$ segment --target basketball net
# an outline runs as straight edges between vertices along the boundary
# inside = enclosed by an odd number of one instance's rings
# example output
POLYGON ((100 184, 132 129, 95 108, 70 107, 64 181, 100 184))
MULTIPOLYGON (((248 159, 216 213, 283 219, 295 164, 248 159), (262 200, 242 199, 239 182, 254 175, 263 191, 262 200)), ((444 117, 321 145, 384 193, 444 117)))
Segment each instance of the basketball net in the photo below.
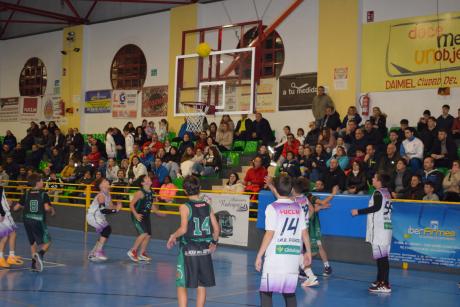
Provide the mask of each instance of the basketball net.
POLYGON ((207 114, 215 114, 215 107, 213 106, 198 102, 194 103, 189 103, 182 103, 183 107, 183 112, 185 115, 187 123, 187 131, 195 133, 195 134, 203 131, 203 126, 204 120, 207 114))

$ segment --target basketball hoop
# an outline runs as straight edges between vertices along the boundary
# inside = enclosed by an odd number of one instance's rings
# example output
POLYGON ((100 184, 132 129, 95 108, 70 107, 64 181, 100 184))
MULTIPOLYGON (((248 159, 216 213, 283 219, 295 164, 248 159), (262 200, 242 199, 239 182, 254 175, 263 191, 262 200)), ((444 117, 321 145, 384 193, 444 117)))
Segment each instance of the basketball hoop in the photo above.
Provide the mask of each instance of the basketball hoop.
POLYGON ((202 102, 185 101, 181 102, 182 108, 186 118, 187 122, 187 131, 191 132, 196 133, 203 131, 203 123, 206 115, 214 115, 216 110, 215 106, 206 104, 202 102))

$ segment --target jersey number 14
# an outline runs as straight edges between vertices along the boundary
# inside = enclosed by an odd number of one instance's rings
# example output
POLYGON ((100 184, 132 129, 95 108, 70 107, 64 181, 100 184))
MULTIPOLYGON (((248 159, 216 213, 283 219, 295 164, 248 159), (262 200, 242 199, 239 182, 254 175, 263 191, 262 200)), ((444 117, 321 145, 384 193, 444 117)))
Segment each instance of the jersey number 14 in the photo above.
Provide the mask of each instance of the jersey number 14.
POLYGON ((296 233, 299 221, 299 218, 286 218, 280 235, 281 235, 282 237, 286 230, 287 231, 293 231, 293 235, 297 234, 296 233))
POLYGON ((211 218, 207 217, 204 219, 202 224, 200 226, 200 219, 196 217, 193 218, 194 226, 194 236, 202 236, 203 232, 207 235, 211 235, 210 219, 211 218))

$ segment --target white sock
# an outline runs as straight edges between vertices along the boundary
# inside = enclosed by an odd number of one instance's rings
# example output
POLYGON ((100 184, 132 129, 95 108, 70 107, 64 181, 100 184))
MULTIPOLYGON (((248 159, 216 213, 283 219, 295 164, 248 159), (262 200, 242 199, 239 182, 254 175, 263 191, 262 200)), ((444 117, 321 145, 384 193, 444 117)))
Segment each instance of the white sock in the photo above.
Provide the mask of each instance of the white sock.
POLYGON ((15 251, 10 251, 9 254, 9 256, 13 256, 14 258, 15 254, 15 251))
POLYGON ((3 258, 3 252, 0 252, 0 258, 3 258))
POLYGON ((330 267, 330 265, 328 261, 324 261, 326 262, 323 262, 325 268, 330 267))
POLYGON ((304 270, 307 277, 310 277, 315 276, 311 268, 307 268, 304 270))

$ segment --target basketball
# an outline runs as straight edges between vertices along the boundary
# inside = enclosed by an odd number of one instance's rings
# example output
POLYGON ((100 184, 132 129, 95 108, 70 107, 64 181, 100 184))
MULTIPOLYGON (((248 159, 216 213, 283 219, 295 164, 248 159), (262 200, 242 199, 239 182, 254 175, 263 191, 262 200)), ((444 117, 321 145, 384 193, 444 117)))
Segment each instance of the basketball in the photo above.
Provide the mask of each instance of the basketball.
POLYGON ((208 57, 212 50, 210 45, 208 43, 204 42, 199 44, 196 49, 197 54, 202 57, 208 57))

